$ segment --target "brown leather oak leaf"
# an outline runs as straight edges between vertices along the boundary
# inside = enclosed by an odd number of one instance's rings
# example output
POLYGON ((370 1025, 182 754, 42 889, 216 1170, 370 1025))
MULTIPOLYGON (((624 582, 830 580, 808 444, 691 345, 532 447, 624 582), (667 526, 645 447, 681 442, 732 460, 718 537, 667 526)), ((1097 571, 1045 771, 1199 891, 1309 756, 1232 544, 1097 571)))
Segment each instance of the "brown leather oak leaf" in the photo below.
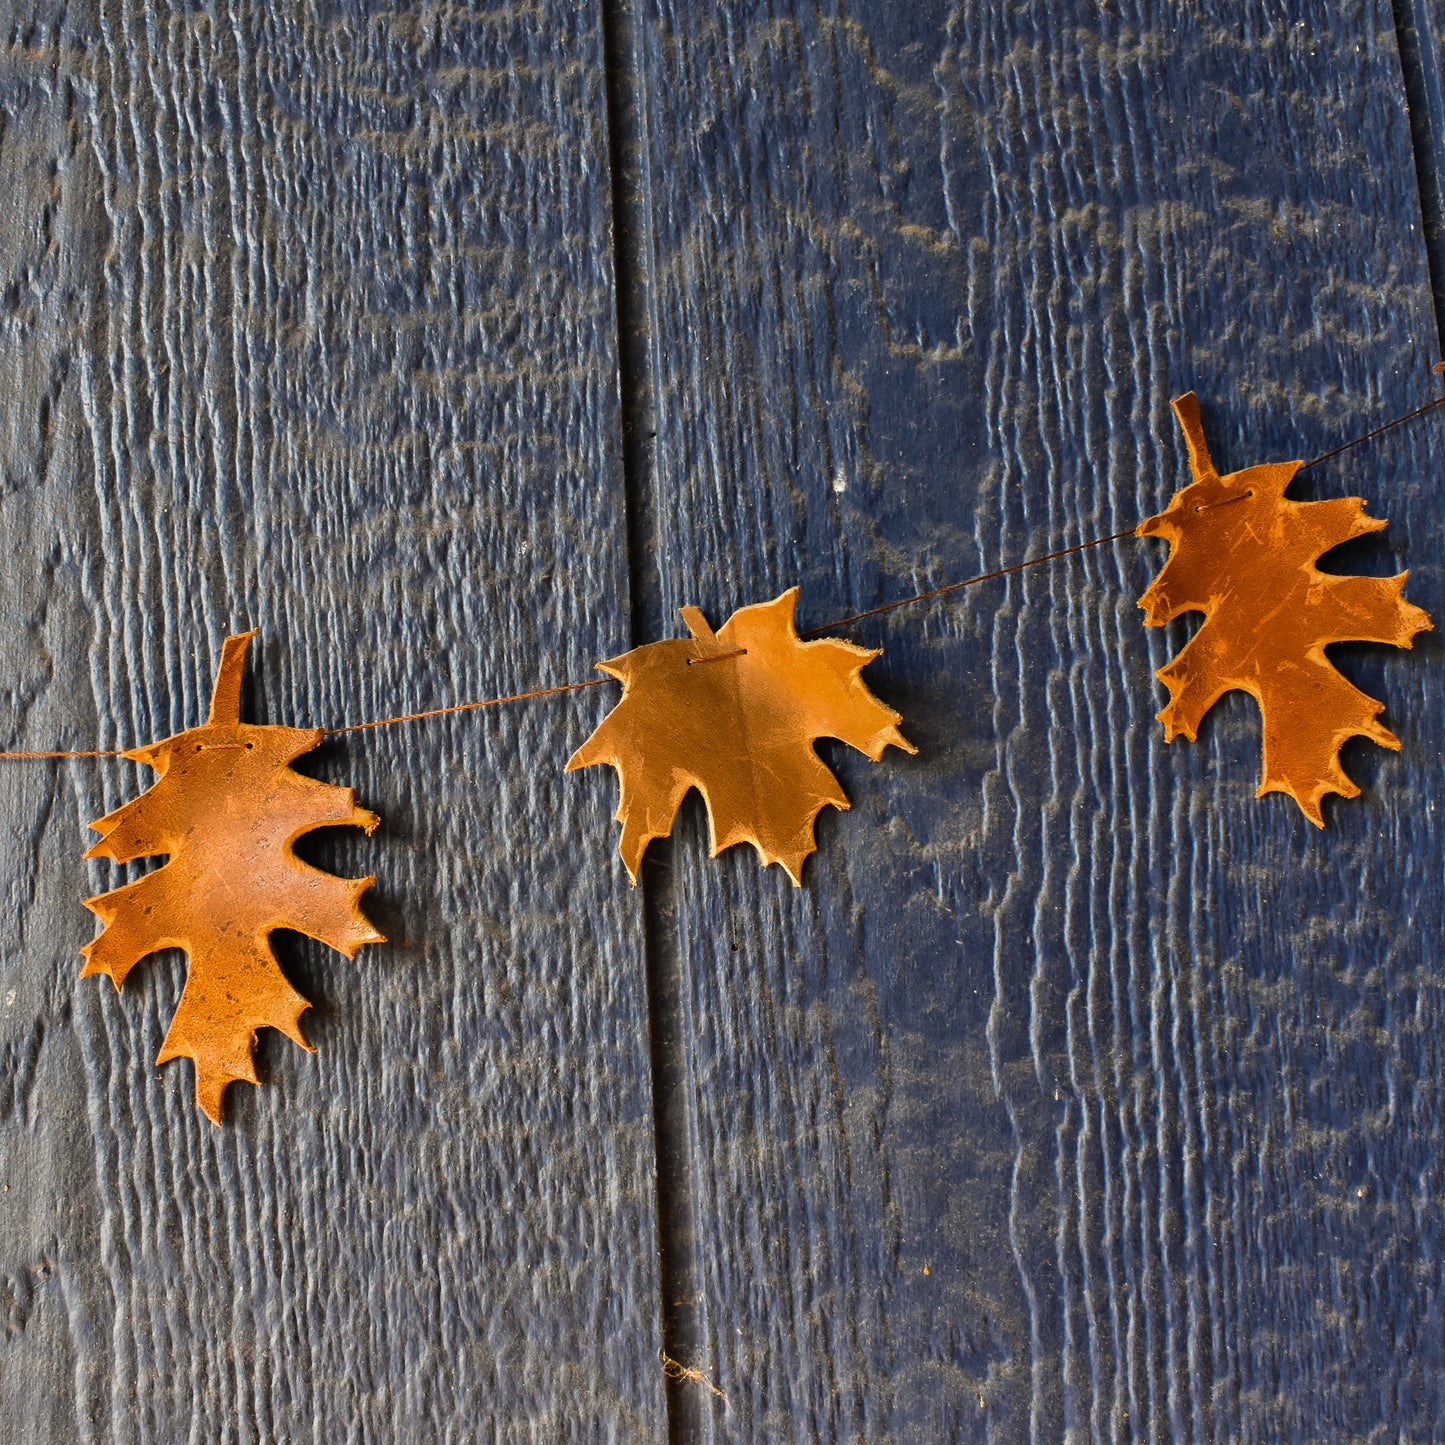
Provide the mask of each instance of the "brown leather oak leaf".
POLYGON ((567 771, 598 764, 612 764, 620 779, 621 856, 634 883, 649 840, 669 834, 683 797, 695 786, 703 796, 709 819, 712 856, 737 843, 751 842, 764 865, 779 862, 797 885, 805 858, 815 850, 814 821, 824 806, 850 807, 836 778, 815 753, 813 742, 823 736, 839 738, 877 762, 888 745, 916 752, 896 728, 902 717, 882 704, 860 679, 861 668, 880 654, 837 639, 801 641, 793 624, 797 587, 772 601, 741 608, 715 633, 697 608, 680 609, 692 637, 648 644, 597 666, 624 685, 617 705, 567 763, 567 771))
POLYGON ((90 825, 103 836, 85 855, 125 862, 151 855, 170 855, 170 861, 132 883, 85 901, 104 928, 86 948, 82 976, 107 973, 119 990, 136 962, 159 949, 182 948, 189 957, 188 978, 156 1063, 183 1056, 195 1061, 197 1103, 219 1125, 224 1089, 233 1079, 258 1083, 252 1052, 258 1028, 273 1027, 309 1051, 298 1020, 309 1003, 289 985, 271 950, 269 934, 287 928, 317 939, 352 958, 364 943, 385 941, 360 911, 359 898, 375 879, 338 879, 296 858, 292 846, 303 834, 328 826, 355 825, 371 833, 379 819, 355 805, 353 790, 303 776, 288 765, 321 742, 325 730, 244 724, 240 720, 241 687, 250 632, 225 640, 207 724, 124 754, 153 768, 159 777, 146 793, 90 825))
POLYGON ((1313 565, 1325 552, 1352 538, 1383 529, 1385 521, 1367 517, 1359 497, 1300 503, 1283 495, 1302 462, 1259 465, 1221 476, 1215 471, 1203 435, 1196 396, 1191 392, 1172 402, 1189 450, 1193 481, 1174 496, 1166 510, 1140 524, 1136 535, 1164 537, 1171 545, 1170 557, 1138 603, 1153 627, 1195 610, 1207 614, 1197 633, 1156 676, 1167 685, 1171 700, 1159 715, 1169 742, 1180 734, 1192 741, 1205 714, 1226 691, 1241 690, 1253 695, 1261 710, 1263 766, 1257 797, 1277 791, 1289 794, 1313 823, 1323 827, 1321 800, 1328 792, 1354 798, 1360 790, 1343 771, 1338 754, 1345 741, 1359 734, 1393 750, 1401 744, 1376 718, 1384 706, 1347 682, 1324 651, 1334 641, 1371 641, 1409 648, 1414 634, 1433 626, 1426 612, 1402 600, 1406 572, 1390 578, 1331 575, 1313 565))

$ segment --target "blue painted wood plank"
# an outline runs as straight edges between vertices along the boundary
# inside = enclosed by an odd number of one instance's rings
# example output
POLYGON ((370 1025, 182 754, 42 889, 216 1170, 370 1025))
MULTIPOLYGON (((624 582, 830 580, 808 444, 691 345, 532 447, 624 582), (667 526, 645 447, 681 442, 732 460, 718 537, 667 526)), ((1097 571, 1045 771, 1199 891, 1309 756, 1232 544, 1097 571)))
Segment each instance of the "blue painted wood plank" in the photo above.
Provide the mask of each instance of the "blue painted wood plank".
POLYGON ((1445 11, 1437 0, 1395 0, 1394 13, 1409 115, 1427 251, 1429 257, 1438 323, 1445 328, 1445 11))
MULTIPOLYGON (((922 752, 878 766, 835 752, 854 810, 825 817, 803 890, 741 848, 708 862, 700 808, 658 852, 647 881, 678 976, 694 1238, 676 1271, 697 1281, 674 1326, 728 1400, 699 1393, 700 1432, 719 1439, 1426 1439, 1445 1417, 1441 1176, 1441 650, 1340 649, 1348 673, 1386 704, 1402 753, 1352 745, 1346 763, 1366 791, 1315 832, 1283 796, 1257 801, 1258 717, 1238 695, 1216 708, 1197 745, 1164 746, 1154 673, 1189 630, 1145 635, 1135 604, 1164 549, 1132 541, 849 630, 887 650, 869 674, 922 752)), ((695 6, 644 0, 636 35, 649 354, 638 412, 654 416, 651 629, 672 635, 678 606, 700 604, 713 620, 801 581, 803 626, 1131 524, 1163 504, 1187 474, 1166 399, 1194 387, 1221 465, 1312 455, 1427 395, 1438 348, 1391 14, 1385 5, 911 4, 695 6)), ((1390 528, 1350 557, 1364 571, 1411 567, 1410 597, 1445 619, 1436 432, 1401 432, 1311 474, 1300 495, 1361 494, 1390 528)))
MULTIPOLYGON (((626 573, 601 39, 594 15, 564 3, 465 9, 37 2, 11 9, 0 40, 0 522, 10 563, 0 577, 0 745, 118 746, 200 721, 223 635, 259 625, 251 717, 334 725, 578 676, 626 635, 626 573)), ((605 703, 591 692, 573 701, 372 733, 329 745, 317 766, 383 816, 377 836, 317 841, 314 856, 342 873, 379 875, 371 911, 392 941, 347 961, 297 940, 284 962, 314 1007, 305 1021, 316 1055, 267 1035, 260 1050, 263 1089, 232 1088, 222 1131, 198 1114, 188 1063, 152 1066, 182 979, 177 955, 145 964, 121 996, 79 974, 78 950, 95 929, 78 900, 117 881, 114 868, 81 863, 87 823, 144 783, 132 764, 10 765, 0 775, 0 1438, 44 1441, 641 1440, 664 1431, 642 938, 633 903, 606 867, 580 867, 609 829, 606 800, 561 778, 568 729, 583 737, 605 703)))

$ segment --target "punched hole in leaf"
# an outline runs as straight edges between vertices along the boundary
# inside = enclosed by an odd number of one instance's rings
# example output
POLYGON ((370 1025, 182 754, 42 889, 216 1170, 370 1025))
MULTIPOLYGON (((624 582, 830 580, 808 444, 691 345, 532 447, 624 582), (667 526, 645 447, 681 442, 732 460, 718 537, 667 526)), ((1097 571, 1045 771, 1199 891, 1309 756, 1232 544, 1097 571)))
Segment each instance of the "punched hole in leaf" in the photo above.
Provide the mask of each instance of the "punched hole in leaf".
POLYGON ((707 650, 699 656, 685 659, 689 666, 696 662, 706 662, 746 655, 747 649, 742 647, 723 651, 713 651, 719 644, 719 638, 700 609, 690 606, 679 609, 679 614, 695 640, 707 650))
POLYGON ((1198 504, 1195 508, 1196 514, 1208 510, 1235 504, 1251 498, 1255 495, 1252 487, 1240 496, 1218 503, 1208 504, 1198 504))

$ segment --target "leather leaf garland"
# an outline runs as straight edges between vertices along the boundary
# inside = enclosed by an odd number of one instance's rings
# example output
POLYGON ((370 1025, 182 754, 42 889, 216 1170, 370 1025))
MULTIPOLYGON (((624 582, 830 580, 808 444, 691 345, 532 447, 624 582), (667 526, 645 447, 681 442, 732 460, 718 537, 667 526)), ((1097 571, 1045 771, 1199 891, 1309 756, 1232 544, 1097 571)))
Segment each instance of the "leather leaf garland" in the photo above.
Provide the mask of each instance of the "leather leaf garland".
POLYGON ((1220 477, 1211 462, 1201 427, 1197 400, 1192 392, 1172 402, 1189 448, 1193 481, 1174 496, 1166 510, 1140 524, 1136 535, 1164 537, 1171 545, 1170 557, 1139 603, 1152 627, 1191 611, 1205 612, 1205 622, 1177 656, 1156 674, 1170 691, 1170 703, 1158 714, 1170 742, 1180 734, 1192 741, 1205 714, 1224 693, 1238 689, 1255 697, 1262 715, 1263 772, 1257 796, 1277 791, 1291 795, 1311 822, 1322 827, 1321 799, 1330 792, 1353 798, 1360 791, 1340 766, 1339 749, 1354 735, 1397 750, 1400 741, 1376 719, 1384 705, 1355 688, 1330 662, 1324 649, 1333 641, 1371 641, 1409 648, 1414 634, 1433 626, 1426 612, 1402 600, 1406 572, 1391 578, 1326 575, 1313 565, 1326 552, 1349 539, 1385 528, 1385 521, 1367 517, 1359 497, 1297 503, 1283 495, 1302 462, 1259 465, 1220 477))
POLYGON ((798 885, 804 860, 815 849, 814 820, 824 806, 850 807, 838 781, 812 748, 818 737, 838 737, 877 762, 888 745, 916 752, 896 727, 902 718, 879 701, 861 680, 861 669, 879 653, 836 639, 802 641, 793 625, 797 587, 769 602, 741 608, 715 633, 695 607, 680 610, 692 637, 648 644, 597 666, 624 684, 621 700, 567 763, 567 770, 610 763, 620 775, 621 856, 634 883, 649 840, 670 834, 677 810, 690 788, 697 787, 707 807, 713 856, 736 843, 752 843, 764 865, 778 862, 798 885))
POLYGON ((298 1020, 309 1004, 286 980, 270 948, 269 935, 276 929, 296 930, 353 957, 362 944, 385 941, 360 910, 359 899, 374 879, 338 879, 296 858, 292 844, 319 827, 355 825, 371 833, 379 819, 355 804, 353 790, 305 777, 288 764, 320 743, 324 730, 243 724, 239 703, 247 648, 254 632, 226 639, 207 724, 125 754, 154 768, 159 777, 147 792, 90 825, 103 836, 85 855, 124 862, 160 853, 171 860, 132 883, 85 901, 105 926, 86 948, 83 975, 108 973, 119 990, 136 962, 159 949, 181 947, 189 957, 187 981, 156 1063, 183 1056, 195 1061, 197 1102, 219 1125, 224 1089, 233 1079, 258 1083, 253 1057, 256 1031, 270 1026, 309 1050, 298 1020))

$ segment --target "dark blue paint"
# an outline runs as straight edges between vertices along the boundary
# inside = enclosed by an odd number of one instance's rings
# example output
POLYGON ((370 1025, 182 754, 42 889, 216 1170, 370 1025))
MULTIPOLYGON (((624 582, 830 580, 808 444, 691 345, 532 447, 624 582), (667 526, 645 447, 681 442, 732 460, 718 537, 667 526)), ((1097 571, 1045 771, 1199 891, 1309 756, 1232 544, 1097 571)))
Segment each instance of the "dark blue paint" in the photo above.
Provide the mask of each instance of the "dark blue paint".
MULTIPOLYGON (((1347 752, 1364 793, 1315 833, 1283 797, 1254 801, 1259 726, 1245 698, 1219 704, 1196 745, 1163 746, 1153 674, 1189 629, 1144 633, 1134 604, 1164 548, 1127 541, 848 630, 887 649, 868 673, 922 752, 878 765, 825 745, 855 807, 823 816, 803 891, 741 849, 710 863, 696 806, 631 893, 614 851, 609 780, 558 771, 608 703, 606 692, 330 744, 315 764, 385 816, 377 838, 317 842, 320 862, 377 877, 376 914, 393 941, 348 965, 299 940, 288 953, 318 1054, 263 1041, 263 1090, 233 1090, 221 1134, 195 1112, 184 1064, 150 1068, 182 975, 167 955, 118 998, 75 978, 84 915, 83 824, 136 788, 129 764, 20 767, 0 776, 0 1437, 43 1440, 638 1439, 675 1439, 1433 1439, 1445 1414, 1442 1279, 1440 647, 1340 650, 1406 746, 1347 752), (661 1343, 726 1392, 661 1379, 661 1343)), ((1221 466, 1314 453, 1421 398, 1438 349, 1416 180, 1438 174, 1430 7, 1402 0, 1425 117, 1412 136, 1387 5, 908 4, 702 6, 616 0, 603 16, 565 6, 489 10, 99 5, 15 15, 0 53, 0 525, 16 565, 0 574, 4 742, 126 743, 195 722, 226 630, 259 622, 258 720, 335 723, 584 676, 593 659, 674 631, 680 604, 725 613, 802 582, 801 626, 1132 524, 1184 480, 1167 397, 1195 388, 1221 466)), ((1361 494, 1391 528, 1349 554, 1361 571, 1411 567, 1410 597, 1445 619, 1434 431, 1422 425, 1321 467, 1300 495, 1361 494)))
MULTIPOLYGON (((1144 633, 1134 602, 1164 557, 1159 544, 1125 542, 849 630, 887 650, 869 674, 922 749, 917 760, 840 760, 854 811, 828 820, 802 894, 740 851, 708 864, 696 814, 656 870, 675 903, 691 1089, 699 1294, 690 1346, 730 1399, 710 1420, 723 1439, 1429 1438, 1442 1415, 1438 1171, 1440 972, 1438 648, 1350 650, 1344 666, 1387 705, 1406 750, 1350 749, 1363 800, 1333 804, 1320 834, 1282 797, 1257 801, 1258 721, 1245 698, 1216 707, 1197 745, 1163 745, 1153 674, 1188 632, 1144 633)), ((1437 347, 1399 63, 1385 6, 909 5, 693 7, 644 5, 651 196, 659 622, 685 602, 717 613, 803 582, 802 626, 1129 525, 1164 504, 1187 473, 1166 400, 1195 388, 1221 466, 1313 454, 1428 395, 1437 347)), ((1441 536, 1426 426, 1320 467, 1304 494, 1361 493, 1391 527, 1362 560, 1363 571, 1412 567, 1411 598, 1442 616, 1441 536)))
MULTIPOLYGON (((604 87, 599 26, 569 4, 472 14, 417 8, 106 3, 14 13, 0 43, 0 396, 0 529, 12 564, 0 579, 3 738, 107 745, 149 739, 199 720, 224 634, 258 624, 251 717, 337 725, 581 675, 626 632, 625 502, 619 461, 604 87)), ((81 862, 86 824, 143 783, 132 764, 8 765, 0 779, 0 1321, 0 1439, 34 1441, 639 1440, 665 1433, 641 923, 608 870, 560 866, 571 840, 607 835, 606 801, 559 774, 569 734, 583 738, 605 702, 591 692, 552 705, 351 736, 312 759, 383 816, 376 836, 317 841, 320 861, 379 881, 369 901, 391 941, 351 961, 294 939, 285 963, 315 1006, 304 1022, 317 1053, 262 1039, 263 1088, 232 1087, 223 1131, 198 1114, 189 1065, 152 1066, 183 976, 174 953, 139 968, 122 996, 79 975, 79 947, 95 930, 78 899, 114 883, 117 870, 81 862)))

